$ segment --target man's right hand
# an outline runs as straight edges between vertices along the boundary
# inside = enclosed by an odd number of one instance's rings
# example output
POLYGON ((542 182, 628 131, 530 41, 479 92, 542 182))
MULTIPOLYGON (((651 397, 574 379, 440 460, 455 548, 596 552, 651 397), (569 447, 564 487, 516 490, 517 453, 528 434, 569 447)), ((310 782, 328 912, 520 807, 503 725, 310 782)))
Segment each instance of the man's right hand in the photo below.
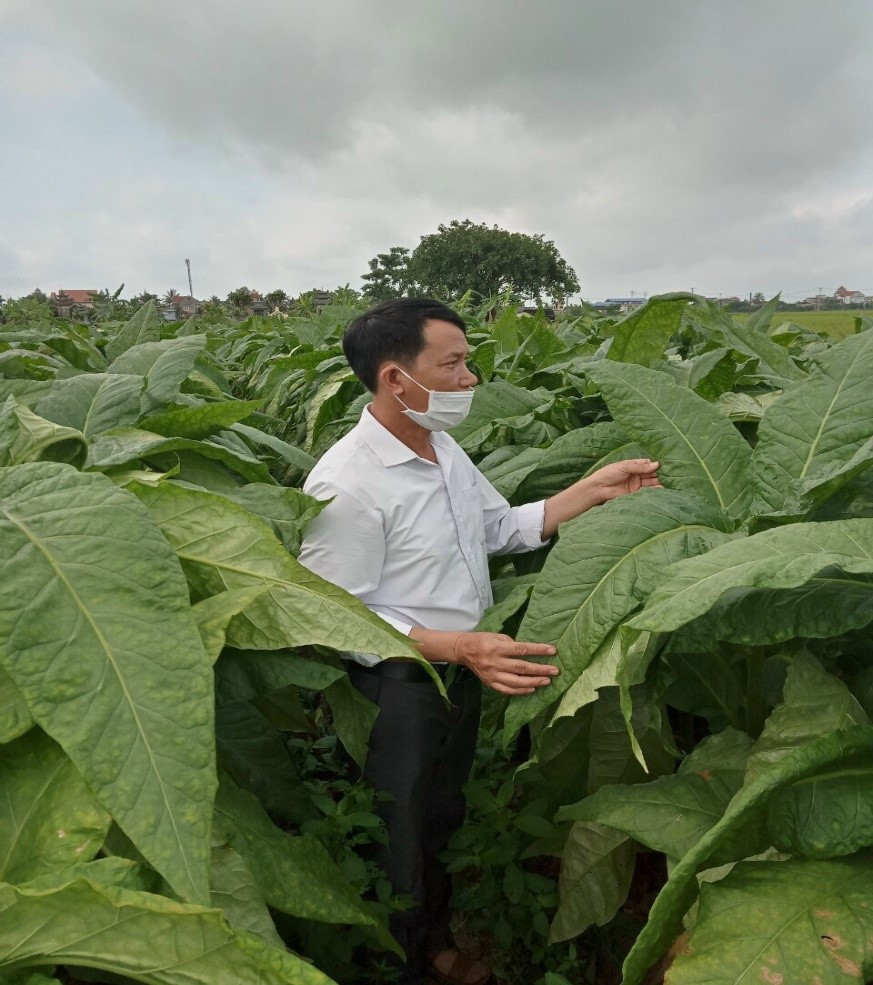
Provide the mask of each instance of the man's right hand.
POLYGON ((548 657, 556 655, 556 648, 550 644, 516 641, 506 634, 483 632, 457 632, 428 630, 417 627, 412 629, 410 637, 418 644, 418 648, 427 659, 436 662, 448 662, 467 666, 487 685, 500 693, 513 696, 533 693, 537 688, 548 685, 560 669, 554 665, 523 659, 527 657, 548 657))
POLYGON ((533 693, 537 688, 549 685, 552 678, 561 671, 554 665, 529 661, 525 657, 548 657, 556 654, 556 648, 549 644, 516 641, 506 634, 483 632, 467 632, 457 634, 453 650, 457 662, 468 667, 487 685, 500 693, 514 696, 533 693))

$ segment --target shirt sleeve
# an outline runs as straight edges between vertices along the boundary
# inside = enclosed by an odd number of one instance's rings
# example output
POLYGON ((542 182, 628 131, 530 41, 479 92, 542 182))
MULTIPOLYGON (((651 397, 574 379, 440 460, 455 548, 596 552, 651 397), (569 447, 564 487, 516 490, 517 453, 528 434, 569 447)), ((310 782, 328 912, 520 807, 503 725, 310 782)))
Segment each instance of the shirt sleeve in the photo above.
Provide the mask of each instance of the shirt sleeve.
POLYGON ((542 538, 545 507, 545 500, 514 507, 510 506, 508 502, 477 469, 478 476, 477 483, 482 494, 487 554, 494 555, 531 551, 542 547, 549 541, 542 538))

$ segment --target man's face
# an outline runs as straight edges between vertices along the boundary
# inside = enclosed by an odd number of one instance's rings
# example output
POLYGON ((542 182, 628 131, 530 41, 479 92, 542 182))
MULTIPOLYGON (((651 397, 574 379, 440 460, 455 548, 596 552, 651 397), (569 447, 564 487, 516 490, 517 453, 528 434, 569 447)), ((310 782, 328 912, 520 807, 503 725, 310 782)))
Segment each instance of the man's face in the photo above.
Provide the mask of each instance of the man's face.
MULTIPOLYGON (((469 347, 464 333, 452 323, 440 320, 428 320, 424 326, 425 346, 407 372, 424 388, 434 390, 455 392, 471 388, 477 383, 477 377, 467 368, 466 361, 469 354, 469 347)), ((403 378, 408 385, 402 400, 415 410, 426 410, 429 395, 411 382, 403 378)))

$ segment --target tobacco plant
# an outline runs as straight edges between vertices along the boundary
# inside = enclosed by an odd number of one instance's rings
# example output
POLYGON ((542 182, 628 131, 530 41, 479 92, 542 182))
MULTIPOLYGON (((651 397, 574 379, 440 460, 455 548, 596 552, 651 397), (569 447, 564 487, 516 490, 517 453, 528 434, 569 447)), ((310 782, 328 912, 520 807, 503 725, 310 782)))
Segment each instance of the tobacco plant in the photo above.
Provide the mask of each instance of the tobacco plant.
MULTIPOLYGON (((670 873, 625 964, 625 983, 636 985, 669 947, 671 983, 864 982, 873 974, 873 727, 873 387, 873 335, 869 318, 838 344, 776 318, 777 298, 744 323, 692 294, 657 297, 621 320, 583 309, 554 323, 489 302, 478 310, 463 298, 473 368, 481 380, 470 416, 453 435, 512 503, 542 498, 609 461, 645 455, 660 460, 662 485, 598 507, 564 526, 550 549, 492 563, 495 604, 482 626, 556 644, 561 673, 551 687, 497 708, 508 751, 522 733, 530 749, 505 795, 527 827, 549 834, 523 851, 562 858, 558 896, 537 881, 537 934, 584 947, 588 928, 609 924, 627 899, 639 850, 665 855, 670 873)), ((7 302, 0 330, 0 847, 0 982, 45 982, 53 972, 151 982, 327 982, 329 977, 287 945, 289 921, 312 928, 294 941, 328 939, 321 927, 345 926, 372 949, 392 949, 382 905, 361 899, 362 879, 336 865, 318 818, 333 814, 301 760, 326 713, 351 758, 362 762, 374 709, 351 688, 337 653, 348 649, 415 658, 407 641, 340 589, 310 574, 294 560, 305 524, 322 506, 296 488, 321 452, 354 424, 367 398, 341 357, 340 333, 354 309, 336 304, 304 317, 164 323, 152 302, 128 320, 79 325, 53 318, 44 304, 7 302)), ((452 866, 464 872, 465 836, 462 831, 452 866)), ((527 879, 523 858, 505 868, 527 879)))

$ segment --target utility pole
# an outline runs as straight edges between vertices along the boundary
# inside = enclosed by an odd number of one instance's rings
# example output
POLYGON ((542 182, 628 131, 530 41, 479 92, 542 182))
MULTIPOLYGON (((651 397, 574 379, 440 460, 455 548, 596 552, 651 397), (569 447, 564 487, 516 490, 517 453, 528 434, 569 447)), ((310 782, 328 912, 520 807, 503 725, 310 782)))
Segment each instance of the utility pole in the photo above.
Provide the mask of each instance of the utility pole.
POLYGON ((190 260, 186 258, 185 261, 187 271, 189 287, 189 296, 193 299, 193 290, 191 274, 190 260))
POLYGON ((753 296, 751 291, 750 290, 749 301, 749 312, 751 316, 752 310, 752 298, 753 296))

